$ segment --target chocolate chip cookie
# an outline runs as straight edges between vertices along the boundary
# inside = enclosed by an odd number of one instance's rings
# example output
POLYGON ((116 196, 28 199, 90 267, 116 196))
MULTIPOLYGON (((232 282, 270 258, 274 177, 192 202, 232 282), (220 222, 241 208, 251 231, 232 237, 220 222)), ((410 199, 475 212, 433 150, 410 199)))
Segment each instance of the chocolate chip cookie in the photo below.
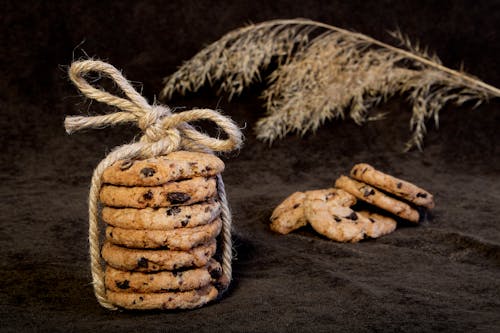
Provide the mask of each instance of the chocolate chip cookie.
POLYGON ((106 263, 116 269, 123 270, 146 272, 154 272, 162 270, 175 270, 183 268, 196 267, 202 267, 206 265, 215 253, 216 249, 216 241, 213 240, 208 243, 186 251, 170 250, 160 249, 156 250, 140 249, 132 249, 112 244, 107 240, 102 247, 101 254, 106 263))
POLYGON ((116 207, 143 208, 148 207, 164 207, 182 205, 190 205, 196 203, 205 201, 216 196, 217 191, 215 178, 196 177, 191 179, 171 182, 158 186, 144 187, 140 186, 136 187, 105 185, 101 188, 100 195, 100 199, 103 204, 107 206, 116 207))
POLYGON ((270 221, 271 221, 270 228, 274 231, 283 234, 287 234, 307 224, 307 220, 305 218, 303 207, 303 202, 305 198, 305 193, 301 192, 295 192, 288 197, 276 207, 271 216, 270 221))
POLYGON ((155 186, 182 179, 188 179, 198 177, 202 177, 209 178, 216 175, 224 170, 224 162, 214 155, 205 153, 184 151, 176 151, 167 155, 155 157, 143 160, 119 160, 105 170, 102 177, 103 182, 109 184, 127 186, 155 186))
POLYGON ((359 199, 374 205, 391 213, 404 219, 417 223, 419 220, 419 212, 406 203, 389 196, 369 185, 352 179, 346 176, 341 176, 336 180, 335 185, 338 188, 345 190, 359 199))
POLYGON ((409 182, 392 176, 377 170, 370 165, 365 163, 355 164, 350 173, 351 177, 390 193, 402 198, 408 201, 412 202, 416 205, 425 207, 431 209, 435 207, 433 195, 427 191, 409 182))
POLYGON ((106 238, 114 244, 124 246, 130 248, 142 248, 146 249, 163 248, 174 250, 189 250, 197 246, 208 242, 216 237, 220 232, 222 225, 222 219, 216 218, 215 220, 207 224, 191 228, 180 228, 169 230, 128 229, 110 226, 106 227, 106 238))
POLYGON ((318 198, 312 196, 307 198, 304 204, 304 210, 306 218, 315 231, 333 240, 340 242, 357 242, 362 240, 365 236, 366 225, 371 222, 364 217, 359 215, 349 207, 338 205, 332 202, 329 202, 322 197, 318 198))
POLYGON ((395 220, 389 217, 385 216, 375 213, 367 211, 359 211, 358 215, 362 216, 368 219, 372 223, 368 223, 366 227, 366 236, 373 238, 377 238, 387 234, 391 233, 396 229, 397 223, 395 220))
POLYGON ((221 207, 218 201, 211 199, 208 201, 186 206, 174 206, 162 208, 145 208, 141 209, 131 208, 122 208, 104 207, 102 211, 102 217, 103 221, 110 225, 125 229, 171 230, 178 228, 190 228, 195 227, 209 223, 215 219, 220 213, 221 207))
POLYGON ((154 273, 148 273, 118 270, 110 266, 106 266, 105 277, 105 284, 106 288, 112 291, 122 292, 145 293, 161 292, 177 290, 183 291, 201 288, 211 283, 216 283, 222 273, 222 269, 219 263, 212 258, 209 263, 203 267, 184 270, 170 271, 161 271, 154 273))
POLYGON ((192 290, 173 292, 149 293, 135 293, 119 292, 108 290, 106 292, 106 296, 109 301, 117 306, 129 309, 141 310, 156 309, 191 309, 199 307, 217 298, 219 291, 212 285, 210 284, 201 288, 192 290))

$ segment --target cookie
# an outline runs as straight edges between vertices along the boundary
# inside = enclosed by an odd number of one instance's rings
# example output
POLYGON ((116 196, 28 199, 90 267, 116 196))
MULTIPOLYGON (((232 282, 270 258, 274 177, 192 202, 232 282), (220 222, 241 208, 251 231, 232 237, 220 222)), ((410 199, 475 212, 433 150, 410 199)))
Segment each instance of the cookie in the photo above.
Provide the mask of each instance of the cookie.
POLYGON ((212 259, 206 266, 182 271, 162 271, 155 273, 148 273, 118 270, 110 266, 106 266, 105 277, 105 285, 108 290, 120 292, 146 293, 161 292, 176 290, 184 291, 188 290, 197 289, 206 286, 211 283, 216 283, 222 274, 222 269, 219 263, 212 259))
POLYGON ((104 170, 102 177, 103 183, 126 186, 155 186, 171 182, 172 181, 197 177, 212 177, 224 170, 224 162, 212 154, 196 152, 180 151, 176 151, 164 156, 160 156, 142 160, 120 160, 116 162, 111 166, 104 170))
POLYGON ((107 206, 116 207, 143 208, 148 207, 165 207, 177 205, 189 205, 207 200, 214 197, 217 192, 215 178, 196 177, 191 179, 167 183, 160 186, 144 187, 131 187, 110 185, 106 185, 101 188, 100 195, 100 199, 103 204, 107 206))
POLYGON ((324 196, 314 197, 316 196, 308 196, 305 201, 304 206, 304 210, 306 218, 315 231, 333 240, 340 242, 357 242, 361 240, 365 237, 365 233, 366 225, 371 221, 359 215, 347 206, 341 206, 325 200, 324 196))
POLYGON ((216 237, 220 232, 222 225, 222 219, 218 218, 208 224, 190 228, 181 228, 170 230, 126 229, 110 226, 106 227, 106 239, 115 244, 131 248, 145 248, 149 249, 160 248, 164 248, 174 250, 188 250, 200 245, 208 242, 216 237))
POLYGON ((274 210, 271 216, 270 221, 271 221, 270 228, 275 232, 283 234, 287 234, 307 224, 304 214, 303 206, 303 202, 305 198, 305 193, 301 192, 295 192, 278 205, 274 210))
POLYGON ((202 245, 187 251, 165 250, 157 250, 131 249, 115 245, 108 241, 105 242, 101 250, 101 254, 106 263, 116 269, 133 271, 148 272, 153 272, 163 270, 176 270, 181 268, 194 267, 202 267, 206 265, 215 253, 216 249, 216 241, 213 240, 207 244, 202 245))
POLYGON ((169 230, 183 227, 188 228, 195 227, 209 223, 215 219, 220 213, 221 208, 220 203, 215 200, 210 200, 202 203, 185 206, 175 206, 163 208, 145 208, 141 209, 131 208, 120 208, 104 207, 102 210, 102 220, 108 224, 117 227, 125 229, 169 230))
POLYGON ((397 223, 394 219, 379 214, 366 211, 359 211, 358 214, 368 219, 372 223, 368 223, 366 229, 366 236, 373 238, 377 238, 387 234, 391 233, 396 229, 397 223))
POLYGON ((138 310, 161 309, 191 309, 199 307, 217 298, 218 294, 218 290, 212 285, 208 285, 199 289, 175 292, 149 293, 131 293, 111 291, 109 289, 106 293, 107 300, 119 307, 138 310))
POLYGON ((336 180, 335 185, 336 187, 344 190, 350 193, 359 199, 367 202, 404 219, 417 223, 419 220, 419 215, 418 211, 414 209, 406 203, 391 197, 383 193, 371 186, 361 182, 352 179, 346 176, 341 176, 336 180))
POLYGON ((377 170, 368 164, 361 163, 354 166, 351 171, 351 177, 395 195, 413 203, 419 206, 423 206, 430 209, 434 208, 435 204, 434 203, 433 195, 425 190, 409 182, 397 178, 377 170))
POLYGON ((304 211, 304 201, 309 197, 319 200, 323 200, 336 205, 345 206, 350 206, 356 203, 356 198, 348 193, 344 191, 332 188, 329 189, 313 190, 305 192, 296 192, 291 195, 275 208, 271 217, 271 223, 270 227, 274 231, 282 234, 286 234, 307 224, 307 220, 304 211))

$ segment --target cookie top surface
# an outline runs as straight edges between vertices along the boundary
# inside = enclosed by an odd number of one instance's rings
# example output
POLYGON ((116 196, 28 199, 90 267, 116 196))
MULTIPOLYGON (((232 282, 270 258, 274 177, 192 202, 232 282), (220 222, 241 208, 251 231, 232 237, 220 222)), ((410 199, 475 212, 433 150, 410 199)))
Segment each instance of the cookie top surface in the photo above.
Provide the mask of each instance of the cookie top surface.
POLYGON ((176 151, 164 156, 160 156, 142 160, 120 160, 116 162, 111 166, 104 170, 102 177, 103 183, 116 185, 129 186, 152 186, 159 185, 173 181, 183 179, 187 179, 195 177, 211 177, 223 171, 224 167, 223 161, 214 155, 205 153, 184 151, 176 151))
POLYGON ((420 216, 417 210, 406 203, 395 198, 389 196, 369 185, 362 182, 357 181, 346 176, 341 176, 336 180, 335 185, 338 188, 345 190, 359 199, 369 203, 402 218, 413 222, 418 223, 420 216))
POLYGON ((340 242, 357 242, 361 240, 365 237, 365 232, 366 224, 370 222, 365 218, 359 215, 350 208, 346 206, 337 205, 333 202, 329 202, 322 196, 312 196, 306 198, 304 206, 305 215, 308 221, 317 232, 333 240, 340 242))
POLYGON ((106 239, 117 245, 124 246, 130 248, 145 248, 149 249, 162 248, 166 248, 174 250, 189 250, 200 245, 208 242, 216 238, 220 232, 222 225, 222 220, 217 218, 210 223, 191 228, 180 228, 169 230, 128 229, 109 226, 106 229, 106 239))
POLYGON ((215 253, 216 249, 216 241, 213 240, 208 243, 197 247, 187 251, 167 250, 131 249, 113 244, 109 241, 105 241, 101 251, 102 256, 106 263, 114 268, 122 270, 146 272, 153 272, 165 270, 176 270, 181 268, 196 267, 201 267, 206 265, 215 253))
POLYGON ((407 181, 403 180, 382 172, 376 169, 370 165, 365 163, 361 163, 353 166, 350 173, 351 177, 378 188, 421 206, 431 209, 435 207, 433 195, 427 191, 407 181))
POLYGON ((371 223, 367 224, 366 229, 366 236, 373 238, 377 238, 387 234, 391 233, 395 230, 397 226, 397 222, 392 218, 375 213, 367 211, 359 211, 358 214, 368 219, 371 223))
POLYGON ((209 263, 203 267, 174 271, 162 271, 154 273, 148 273, 118 270, 110 266, 106 266, 105 277, 105 284, 106 288, 113 291, 123 292, 147 293, 177 290, 184 291, 200 288, 211 283, 216 283, 222 273, 222 269, 219 263, 212 258, 209 263))
POLYGON ((110 185, 103 185, 100 191, 100 200, 105 206, 116 207, 141 208, 150 207, 156 208, 183 205, 189 205, 205 201, 215 197, 217 192, 216 178, 195 177, 195 178, 171 182, 156 186, 139 186, 133 187, 110 185))
POLYGON ((110 225, 126 229, 169 230, 179 228, 190 228, 195 227, 209 223, 214 220, 214 218, 220 214, 221 207, 219 202, 213 199, 202 203, 185 206, 174 206, 162 208, 145 208, 141 209, 133 208, 121 208, 103 207, 102 212, 102 217, 103 221, 110 225))
POLYGON ((270 218, 271 223, 270 226, 271 230, 283 234, 287 234, 307 224, 304 214, 303 207, 303 202, 305 198, 305 193, 301 192, 294 192, 275 208, 270 218))
POLYGON ((190 309, 197 308, 217 298, 219 292, 215 286, 210 284, 201 288, 185 291, 170 291, 155 293, 133 293, 119 292, 108 290, 106 293, 106 297, 109 301, 117 306, 128 309, 140 310, 161 309, 165 310, 182 309, 190 309))

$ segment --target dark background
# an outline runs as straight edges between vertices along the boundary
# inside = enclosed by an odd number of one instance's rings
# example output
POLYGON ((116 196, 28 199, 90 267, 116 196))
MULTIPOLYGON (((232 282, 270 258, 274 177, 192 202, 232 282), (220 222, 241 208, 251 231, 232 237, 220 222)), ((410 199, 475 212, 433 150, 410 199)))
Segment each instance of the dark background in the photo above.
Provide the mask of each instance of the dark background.
POLYGON ((67 135, 62 127, 65 115, 110 112, 110 108, 83 99, 67 78, 66 70, 72 59, 92 56, 112 63, 137 85, 151 103, 160 92, 163 78, 204 46, 246 23, 278 18, 305 17, 367 34, 384 41, 391 41, 385 31, 398 28, 436 52, 448 67, 458 68, 463 60, 466 71, 495 86, 500 86, 499 1, 254 1, 242 2, 160 1, 142 2, 70 1, 66 2, 4 1, 0 5, 0 132, 1 138, 0 331, 82 332, 231 331, 237 332, 282 331, 398 332, 403 331, 500 332, 500 116, 498 98, 478 108, 448 106, 442 110, 439 130, 430 124, 424 151, 401 152, 409 135, 410 107, 403 97, 392 99, 374 111, 390 112, 387 119, 358 126, 350 120, 329 121, 314 134, 301 139, 291 135, 271 146, 256 141, 251 127, 265 113, 258 96, 263 86, 256 85, 231 102, 211 88, 166 102, 171 106, 220 108, 244 128, 245 145, 239 152, 223 156, 227 166, 224 177, 234 216, 235 257, 233 286, 221 301, 193 311, 167 312, 111 312, 100 307, 94 297, 89 268, 87 237, 87 196, 92 170, 112 147, 129 141, 139 133, 136 128, 124 126, 67 135), (348 172, 353 164, 363 161, 434 192, 437 204, 431 219, 416 227, 402 224, 392 235, 355 244, 340 244, 321 237, 308 228, 286 236, 271 233, 266 223, 274 207, 293 191, 329 187, 340 174, 348 172))

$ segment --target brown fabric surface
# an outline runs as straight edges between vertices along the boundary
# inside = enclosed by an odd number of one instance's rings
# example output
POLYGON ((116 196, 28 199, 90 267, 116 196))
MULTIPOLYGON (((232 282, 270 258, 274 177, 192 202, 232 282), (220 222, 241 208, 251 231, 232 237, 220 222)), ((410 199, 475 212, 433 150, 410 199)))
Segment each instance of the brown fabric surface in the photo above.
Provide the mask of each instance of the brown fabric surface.
POLYGON ((409 134, 410 107, 403 98, 395 98, 375 110, 389 113, 385 119, 357 127, 351 120, 329 121, 314 134, 301 138, 290 136, 270 146, 256 140, 251 128, 265 112, 258 97, 262 85, 256 85, 231 102, 209 89, 167 102, 171 106, 220 108, 244 127, 246 142, 240 152, 225 156, 226 168, 224 178, 234 216, 235 259, 232 289, 218 302, 194 311, 162 312, 110 312, 100 307, 94 297, 90 277, 87 238, 87 194, 92 170, 111 148, 132 139, 138 130, 127 126, 66 135, 63 128, 63 116, 83 112, 106 112, 108 107, 82 100, 65 75, 66 67, 72 59, 84 56, 83 50, 120 68, 130 80, 142 82, 143 93, 151 103, 161 88, 161 80, 202 47, 242 24, 276 18, 305 17, 348 28, 389 42, 385 31, 396 27, 436 51, 446 65, 457 68, 463 59, 467 71, 496 86, 500 86, 498 23, 500 19, 499 1, 347 1, 255 1, 245 2, 133 2, 73 1, 69 2, 7 1, 0 8, 0 130, 1 136, 0 331, 78 332, 82 331, 127 332, 188 331, 264 332, 287 331, 394 332, 405 331, 492 332, 500 330, 500 115, 498 98, 476 109, 449 106, 442 110, 439 130, 430 124, 424 152, 401 153, 409 134), (329 187, 340 174, 346 174, 355 163, 366 162, 427 189, 435 195, 436 205, 431 219, 418 226, 402 223, 392 235, 355 244, 339 244, 319 236, 309 228, 284 236, 272 233, 266 224, 274 207, 293 191, 329 187))

